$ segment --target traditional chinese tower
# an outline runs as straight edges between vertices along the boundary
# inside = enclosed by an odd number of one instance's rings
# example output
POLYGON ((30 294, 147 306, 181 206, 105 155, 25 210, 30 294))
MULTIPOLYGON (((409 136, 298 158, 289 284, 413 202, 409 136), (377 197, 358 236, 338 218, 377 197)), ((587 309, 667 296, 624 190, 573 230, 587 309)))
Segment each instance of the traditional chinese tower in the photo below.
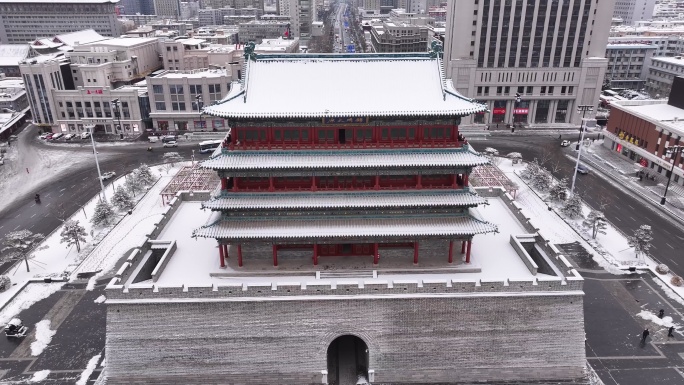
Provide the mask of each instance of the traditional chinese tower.
POLYGON ((195 236, 215 238, 219 244, 220 263, 223 268, 230 253, 234 267, 241 268, 253 261, 272 257, 272 266, 284 268, 285 261, 309 258, 314 266, 324 259, 346 256, 367 256, 362 262, 368 266, 421 264, 421 257, 428 255, 446 266, 470 262, 474 235, 495 231, 495 226, 471 216, 468 209, 485 202, 469 186, 468 176, 474 167, 488 163, 486 158, 474 152, 457 129, 462 116, 483 111, 485 107, 459 94, 444 76, 438 46, 430 54, 340 55, 257 55, 247 45, 245 76, 223 101, 205 109, 205 113, 230 120, 231 132, 220 150, 202 165, 217 171, 221 179, 221 191, 203 205, 216 212, 208 224, 195 231, 195 236))

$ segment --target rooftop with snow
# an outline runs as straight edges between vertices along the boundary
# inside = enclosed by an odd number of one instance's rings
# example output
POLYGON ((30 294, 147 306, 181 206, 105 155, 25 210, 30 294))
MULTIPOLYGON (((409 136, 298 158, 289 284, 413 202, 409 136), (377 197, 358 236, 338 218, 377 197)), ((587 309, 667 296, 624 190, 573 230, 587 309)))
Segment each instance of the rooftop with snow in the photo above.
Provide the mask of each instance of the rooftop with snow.
MULTIPOLYGON (((562 255, 553 255, 548 243, 526 230, 530 226, 519 221, 526 216, 507 194, 493 195, 487 199, 488 204, 469 209, 471 216, 485 223, 494 223, 499 231, 478 235, 474 238, 470 263, 465 263, 458 246, 453 263, 449 264, 446 255, 433 255, 423 252, 417 265, 411 258, 383 258, 374 266, 372 256, 326 257, 320 255, 318 266, 314 266, 310 258, 280 258, 278 266, 274 268, 269 251, 261 258, 245 259, 243 267, 238 267, 234 250, 230 247, 226 268, 220 268, 216 239, 193 237, 193 230, 200 228, 212 219, 213 212, 202 209, 202 203, 209 194, 182 192, 171 203, 166 215, 148 241, 138 249, 134 250, 108 286, 108 300, 136 300, 157 293, 165 293, 173 296, 195 291, 215 292, 269 288, 276 291, 278 287, 296 287, 300 290, 314 286, 334 288, 341 284, 362 288, 369 285, 379 285, 386 288, 401 285, 415 285, 420 288, 430 285, 440 285, 446 288, 468 287, 476 291, 482 288, 487 290, 516 291, 571 290, 581 288, 581 278, 562 255)), ((364 229, 361 222, 357 228, 344 230, 363 232, 373 229, 364 229)), ((288 229, 295 232, 312 231, 305 229, 288 229)))

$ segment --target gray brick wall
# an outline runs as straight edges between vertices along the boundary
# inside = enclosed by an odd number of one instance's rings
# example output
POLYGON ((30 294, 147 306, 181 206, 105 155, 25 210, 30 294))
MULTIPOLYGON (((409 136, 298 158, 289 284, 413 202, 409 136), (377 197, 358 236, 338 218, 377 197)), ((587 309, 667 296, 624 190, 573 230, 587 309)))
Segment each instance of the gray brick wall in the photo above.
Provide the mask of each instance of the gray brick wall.
POLYGON ((340 335, 351 334, 361 337, 369 346, 370 368, 375 370, 375 384, 440 383, 465 383, 485 380, 504 383, 546 380, 582 379, 585 361, 582 295, 532 296, 524 297, 501 297, 478 296, 462 298, 410 298, 398 296, 363 299, 342 296, 332 299, 302 300, 247 299, 239 302, 154 303, 150 304, 108 304, 106 356, 109 384, 159 383, 170 384, 321 384, 320 370, 327 370, 326 355, 330 342, 340 335))

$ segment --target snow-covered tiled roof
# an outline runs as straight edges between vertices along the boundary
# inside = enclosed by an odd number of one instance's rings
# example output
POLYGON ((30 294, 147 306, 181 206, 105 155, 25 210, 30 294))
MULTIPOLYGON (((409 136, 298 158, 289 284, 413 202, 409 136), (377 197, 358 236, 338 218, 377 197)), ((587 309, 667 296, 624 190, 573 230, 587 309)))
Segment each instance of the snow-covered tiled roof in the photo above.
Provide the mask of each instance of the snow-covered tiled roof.
POLYGON ((221 102, 203 109, 207 114, 225 118, 274 118, 278 117, 307 118, 369 116, 462 116, 485 111, 487 107, 459 94, 454 88, 450 80, 445 80, 440 67, 441 59, 431 58, 429 54, 414 53, 410 54, 301 55, 257 55, 256 60, 248 60, 246 76, 243 83, 235 83, 228 95, 221 102))
POLYGON ((462 216, 380 217, 348 217, 316 218, 285 218, 278 220, 272 217, 263 220, 247 219, 223 219, 213 223, 209 223, 193 232, 194 237, 215 238, 235 240, 276 239, 280 240, 289 239, 305 239, 318 238, 322 239, 364 237, 407 237, 424 236, 429 237, 470 236, 498 231, 496 225, 476 219, 467 215, 462 216))
POLYGON ((264 209, 337 208, 365 208, 424 207, 436 206, 441 207, 474 207, 487 202, 485 199, 468 190, 443 190, 437 191, 415 190, 398 192, 391 191, 347 192, 315 192, 293 193, 233 193, 204 202, 202 207, 215 210, 264 209))
POLYGON ((27 58, 29 54, 30 46, 27 44, 0 44, 0 66, 18 66, 19 62, 27 58))
POLYGON ((304 151, 229 151, 202 163, 203 167, 212 169, 237 170, 283 169, 334 169, 357 168, 400 167, 472 167, 490 163, 487 158, 464 148, 459 149, 408 149, 396 150, 304 151))

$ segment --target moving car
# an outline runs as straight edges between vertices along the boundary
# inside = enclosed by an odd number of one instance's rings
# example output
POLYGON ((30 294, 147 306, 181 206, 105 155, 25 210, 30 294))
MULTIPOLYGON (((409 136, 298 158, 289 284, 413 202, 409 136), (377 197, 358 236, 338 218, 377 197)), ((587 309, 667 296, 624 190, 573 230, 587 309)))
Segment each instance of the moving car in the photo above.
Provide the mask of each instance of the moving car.
POLYGON ((22 321, 18 318, 12 318, 7 324, 4 329, 7 338, 11 337, 20 338, 25 336, 28 330, 28 327, 24 326, 22 321))
POLYGON ((560 144, 561 147, 566 147, 570 146, 570 141, 568 140, 562 140, 560 144))
POLYGON ((165 147, 173 148, 178 146, 176 141, 168 141, 163 143, 163 147, 167 148, 165 147))
POLYGON ((116 176, 116 173, 112 171, 108 172, 106 172, 101 175, 101 179, 104 181, 105 181, 112 178, 116 176))
POLYGON ((590 172, 589 168, 584 165, 580 164, 577 167, 577 172, 581 174, 587 174, 590 172))

